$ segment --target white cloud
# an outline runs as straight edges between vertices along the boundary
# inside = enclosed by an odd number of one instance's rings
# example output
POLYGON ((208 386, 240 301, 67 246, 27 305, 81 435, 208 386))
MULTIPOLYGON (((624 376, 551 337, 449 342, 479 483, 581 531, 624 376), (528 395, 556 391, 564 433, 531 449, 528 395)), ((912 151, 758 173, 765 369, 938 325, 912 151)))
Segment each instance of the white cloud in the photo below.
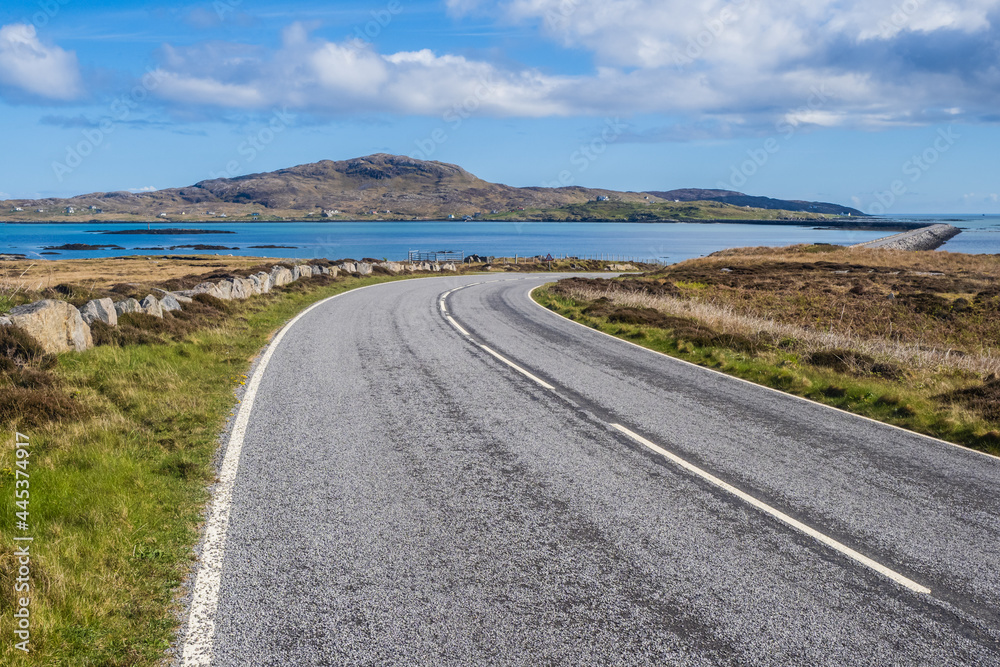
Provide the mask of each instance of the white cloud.
POLYGON ((11 24, 0 27, 0 82, 39 97, 57 100, 71 100, 79 97, 83 89, 76 55, 53 45, 45 45, 38 39, 34 25, 11 24))
POLYGON ((999 0, 964 0, 960 3, 936 0, 786 0, 780 3, 749 0, 503 0, 492 3, 473 0, 450 0, 449 5, 466 13, 474 7, 499 14, 515 21, 538 21, 544 32, 567 46, 581 46, 592 51, 600 62, 621 66, 656 67, 670 64, 692 52, 710 62, 724 62, 744 70, 810 54, 830 35, 842 35, 852 40, 889 39, 905 31, 927 33, 944 29, 972 32, 990 28, 990 14, 1000 9, 999 0))
POLYGON ((780 121, 796 127, 886 127, 995 118, 995 109, 1000 103, 1000 71, 989 55, 999 37, 989 18, 1000 9, 1000 0, 963 0, 962 4, 924 0, 790 0, 782 4, 744 0, 446 0, 450 13, 488 13, 494 21, 532 25, 562 45, 591 52, 594 68, 591 74, 567 76, 527 67, 509 66, 425 49, 384 54, 362 41, 333 42, 314 38, 302 23, 286 27, 280 48, 272 49, 218 41, 185 48, 164 47, 159 73, 165 81, 154 93, 173 103, 249 109, 283 107, 319 113, 389 113, 441 115, 461 107, 463 114, 536 117, 540 116, 664 114, 701 128, 725 126, 733 134, 771 132, 780 121))
POLYGON ((135 193, 152 192, 157 191, 157 188, 153 186, 145 186, 138 188, 128 188, 127 191, 130 192, 135 193))
POLYGON ((153 74, 161 80, 154 93, 174 103, 209 105, 221 107, 259 109, 281 106, 324 112, 391 112, 440 115, 458 106, 470 106, 472 111, 497 115, 542 116, 572 113, 573 109, 553 97, 552 93, 568 81, 529 70, 509 72, 488 63, 453 55, 438 55, 428 49, 381 55, 369 44, 359 41, 333 42, 311 39, 302 24, 294 24, 284 31, 282 47, 270 53, 240 45, 216 43, 183 49, 165 46, 162 66, 153 74))

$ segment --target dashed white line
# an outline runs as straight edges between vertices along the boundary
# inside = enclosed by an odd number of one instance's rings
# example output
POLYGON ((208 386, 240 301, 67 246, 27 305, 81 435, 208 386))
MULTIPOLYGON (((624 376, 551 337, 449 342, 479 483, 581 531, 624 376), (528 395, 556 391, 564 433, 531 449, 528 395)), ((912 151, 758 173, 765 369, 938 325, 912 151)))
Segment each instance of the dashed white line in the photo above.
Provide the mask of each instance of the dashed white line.
POLYGON ((555 387, 547 383, 488 347, 480 344, 479 347, 502 362, 533 381, 547 390, 555 390, 555 387))
MULTIPOLYGON (((547 390, 554 391, 555 387, 547 383, 499 353, 484 345, 472 340, 473 343, 489 354, 547 390)), ((446 302, 447 297, 456 291, 485 283, 481 282, 467 285, 453 289, 441 295, 439 299, 439 307, 444 318, 459 332, 471 340, 472 338, 471 334, 467 331, 451 317, 447 309, 446 302)), ((484 281, 487 282, 500 282, 498 281, 484 281)))
POLYGON ((461 333, 465 336, 471 338, 471 335, 449 315, 446 312, 445 316, 448 322, 461 333))
MULTIPOLYGON (((833 538, 797 520, 774 507, 729 484, 694 464, 659 446, 622 425, 615 423, 608 423, 611 427, 626 435, 631 439, 729 494, 737 498, 858 563, 910 590, 918 593, 931 594, 930 589, 862 554, 833 538)), ((556 388, 485 345, 479 343, 475 343, 482 349, 502 362, 546 389, 555 392, 556 388)), ((472 338, 447 312, 445 300, 448 295, 463 288, 457 288, 442 295, 440 302, 441 311, 452 326, 471 339, 472 338)), ((534 302, 529 291, 528 299, 534 302)))
POLYGON ((887 428, 895 430, 953 448, 958 449, 968 454, 995 459, 1000 459, 997 455, 967 447, 862 415, 851 412, 804 397, 789 393, 760 384, 679 358, 664 353, 577 322, 551 310, 534 299, 532 293, 545 285, 537 285, 527 292, 528 301, 538 308, 557 318, 581 328, 643 351, 663 358, 667 360, 725 378, 730 381, 744 384, 791 399, 813 405, 887 428))
POLYGON ((777 509, 731 485, 619 424, 609 424, 615 429, 623 433, 633 440, 639 443, 713 485, 768 514, 791 527, 807 535, 855 561, 877 572, 903 586, 917 593, 930 594, 930 589, 871 559, 830 537, 793 518, 777 509))

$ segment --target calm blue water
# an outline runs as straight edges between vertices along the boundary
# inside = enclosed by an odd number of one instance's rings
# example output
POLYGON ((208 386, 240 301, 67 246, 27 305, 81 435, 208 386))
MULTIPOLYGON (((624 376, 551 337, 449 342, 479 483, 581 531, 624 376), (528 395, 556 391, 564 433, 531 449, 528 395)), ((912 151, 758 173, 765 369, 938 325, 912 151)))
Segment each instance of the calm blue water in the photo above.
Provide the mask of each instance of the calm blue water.
MULTIPOLYGON (((446 250, 502 256, 543 254, 589 256, 601 254, 672 263, 731 247, 823 242, 837 244, 852 244, 877 238, 887 233, 817 229, 811 226, 721 224, 543 223, 447 222, 210 223, 187 223, 188 227, 235 233, 164 236, 140 236, 94 233, 103 230, 135 229, 144 225, 72 224, 0 224, 0 253, 20 253, 34 259, 60 259, 145 254, 184 254, 201 253, 306 258, 374 258, 405 259, 409 250, 446 250), (72 242, 93 245, 114 244, 124 248, 89 251, 58 250, 56 255, 41 255, 45 246, 58 246, 72 242), (167 250, 171 246, 193 244, 221 245, 236 249, 205 251, 186 249, 167 250), (255 245, 296 246, 288 249, 254 249, 255 245)), ((1000 217, 914 216, 910 218, 930 222, 945 220, 969 230, 946 245, 945 249, 959 252, 1000 253, 1000 217)), ((154 228, 177 227, 177 223, 152 224, 154 228)))
POLYGON ((963 232, 944 245, 940 250, 952 252, 972 254, 1000 254, 1000 215, 913 215, 911 216, 899 216, 894 218, 903 221, 917 221, 931 224, 941 222, 960 228, 963 232))

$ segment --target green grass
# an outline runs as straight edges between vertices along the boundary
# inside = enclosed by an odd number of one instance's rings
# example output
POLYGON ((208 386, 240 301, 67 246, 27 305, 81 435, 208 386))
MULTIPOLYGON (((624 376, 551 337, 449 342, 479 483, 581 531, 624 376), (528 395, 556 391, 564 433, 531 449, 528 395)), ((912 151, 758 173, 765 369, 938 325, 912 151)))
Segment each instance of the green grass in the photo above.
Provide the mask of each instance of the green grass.
POLYGON ((30 517, 32 544, 31 654, 15 651, 6 619, 0 663, 35 665, 155 665, 171 642, 177 626, 173 600, 180 582, 193 570, 193 550, 213 474, 213 460, 218 448, 218 435, 235 408, 234 390, 245 381, 252 360, 277 329, 311 303, 350 289, 398 279, 391 277, 371 277, 310 286, 308 280, 286 291, 229 304, 231 312, 223 321, 173 340, 166 336, 156 345, 101 346, 85 352, 61 355, 53 372, 63 389, 86 408, 86 418, 34 425, 7 423, 0 433, 4 442, 0 471, 0 531, 5 537, 0 548, 0 613, 9 620, 14 600, 12 588, 14 516, 14 427, 30 437, 30 517))
POLYGON ((666 202, 656 203, 613 201, 574 204, 548 209, 532 209, 494 214, 484 214, 481 219, 490 220, 604 221, 637 222, 678 221, 752 220, 839 220, 840 216, 813 213, 740 207, 718 202, 702 201, 675 203, 666 202))
POLYGON ((717 345, 701 345, 676 335, 672 329, 612 322, 605 316, 584 312, 594 304, 555 293, 546 287, 534 291, 533 298, 546 308, 577 322, 667 355, 756 383, 890 424, 1000 456, 1000 433, 996 425, 937 398, 937 390, 929 383, 910 383, 887 380, 877 376, 859 377, 807 364, 791 349, 776 348, 748 351, 717 345))

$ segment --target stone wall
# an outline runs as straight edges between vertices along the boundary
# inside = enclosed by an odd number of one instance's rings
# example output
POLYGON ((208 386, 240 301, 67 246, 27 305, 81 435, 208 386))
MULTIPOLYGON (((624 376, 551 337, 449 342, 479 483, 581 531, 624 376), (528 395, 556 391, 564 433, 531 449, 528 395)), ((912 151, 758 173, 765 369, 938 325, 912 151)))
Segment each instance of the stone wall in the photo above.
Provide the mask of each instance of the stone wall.
POLYGON ((926 227, 898 234, 855 245, 850 247, 882 248, 912 251, 929 250, 934 250, 942 246, 950 239, 959 234, 961 230, 951 225, 945 224, 937 224, 926 227))
POLYGON ((63 301, 48 299, 16 307, 6 314, 0 316, 0 326, 18 326, 34 337, 46 352, 53 353, 85 350, 93 346, 90 325, 97 319, 110 326, 117 326, 118 317, 127 313, 143 313, 162 318, 164 313, 181 309, 198 294, 204 293, 224 300, 243 299, 267 293, 272 289, 305 278, 321 275, 338 276, 341 272, 369 276, 377 265, 392 273, 427 271, 434 272, 458 270, 454 264, 421 264, 345 262, 333 267, 304 264, 290 265, 276 264, 269 273, 261 272, 245 278, 240 277, 224 279, 216 283, 204 282, 191 289, 172 292, 156 289, 140 301, 132 298, 114 302, 111 298, 94 299, 79 309, 63 301))

